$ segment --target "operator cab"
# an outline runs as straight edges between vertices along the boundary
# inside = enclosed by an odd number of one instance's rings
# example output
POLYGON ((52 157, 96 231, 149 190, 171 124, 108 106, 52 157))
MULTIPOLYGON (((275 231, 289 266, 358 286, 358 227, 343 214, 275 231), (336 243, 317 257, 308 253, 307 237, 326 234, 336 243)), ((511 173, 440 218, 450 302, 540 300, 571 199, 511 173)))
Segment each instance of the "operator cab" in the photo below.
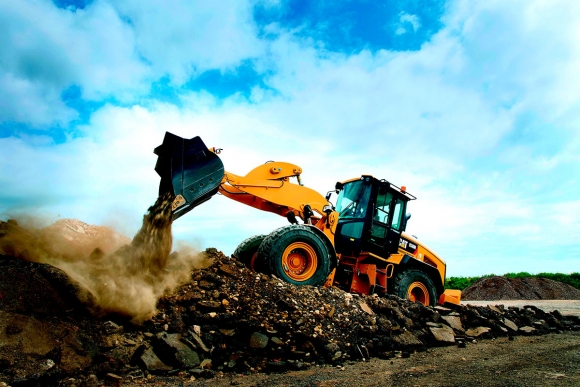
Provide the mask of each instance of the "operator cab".
POLYGON ((336 210, 339 214, 335 237, 335 245, 337 253, 356 256, 362 251, 367 251, 385 258, 398 251, 401 234, 405 229, 409 216, 406 216, 406 207, 408 201, 416 199, 412 194, 407 193, 405 187, 398 187, 385 180, 380 180, 368 175, 364 175, 359 179, 355 179, 342 183, 337 183, 336 188, 339 193, 336 204, 336 210))

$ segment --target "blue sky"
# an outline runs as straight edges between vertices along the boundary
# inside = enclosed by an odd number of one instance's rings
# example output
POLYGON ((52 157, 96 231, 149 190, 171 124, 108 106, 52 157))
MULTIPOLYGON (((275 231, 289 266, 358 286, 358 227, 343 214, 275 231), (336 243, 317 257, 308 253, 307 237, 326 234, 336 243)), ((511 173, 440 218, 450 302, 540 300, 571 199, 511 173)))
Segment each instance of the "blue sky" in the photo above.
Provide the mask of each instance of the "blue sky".
MULTIPOLYGON (((33 0, 0 2, 0 219, 35 214, 39 226, 63 217, 74 217, 90 223, 108 225, 129 236, 138 229, 143 212, 155 199, 158 182, 153 151, 168 130, 188 138, 199 134, 208 145, 223 147, 225 168, 239 175, 268 160, 290 161, 303 167, 305 184, 324 193, 341 181, 367 172, 403 186, 419 198, 408 209, 413 215, 408 230, 446 259, 450 276, 521 271, 580 271, 580 77, 580 3, 572 1, 401 1, 379 2, 367 0, 332 1, 234 0, 220 3, 172 0, 162 3, 131 0, 33 0)), ((203 248, 215 246, 230 254, 242 239, 286 224, 284 219, 217 197, 173 224, 176 240, 203 248)))

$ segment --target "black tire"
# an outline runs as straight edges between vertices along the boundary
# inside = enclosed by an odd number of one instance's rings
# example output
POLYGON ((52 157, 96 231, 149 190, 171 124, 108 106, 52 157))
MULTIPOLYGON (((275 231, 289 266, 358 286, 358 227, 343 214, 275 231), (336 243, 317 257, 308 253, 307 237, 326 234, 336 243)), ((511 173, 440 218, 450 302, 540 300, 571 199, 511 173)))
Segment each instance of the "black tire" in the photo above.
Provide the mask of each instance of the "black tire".
POLYGON ((307 285, 318 286, 324 284, 332 269, 331 255, 325 242, 313 231, 308 226, 298 225, 288 225, 272 232, 263 242, 258 250, 257 261, 270 268, 270 273, 287 282, 298 285, 307 285), (295 263, 295 270, 291 267, 295 263))
POLYGON ((411 300, 416 302, 420 302, 427 306, 435 306, 437 302, 437 293, 435 285, 429 276, 421 270, 413 269, 407 269, 400 272, 396 273, 392 280, 393 285, 391 289, 393 294, 401 298, 411 300))
POLYGON ((252 259, 257 252, 262 242, 266 237, 266 235, 256 235, 246 239, 240 243, 232 255, 234 257, 241 262, 247 267, 253 270, 256 270, 253 264, 252 259))

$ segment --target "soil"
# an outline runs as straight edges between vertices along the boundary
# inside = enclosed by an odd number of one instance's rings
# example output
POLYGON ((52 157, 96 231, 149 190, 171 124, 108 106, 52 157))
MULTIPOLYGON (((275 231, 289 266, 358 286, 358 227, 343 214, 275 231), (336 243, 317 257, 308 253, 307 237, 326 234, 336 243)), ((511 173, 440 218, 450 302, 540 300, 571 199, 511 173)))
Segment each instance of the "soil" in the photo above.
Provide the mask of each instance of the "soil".
POLYGON ((544 278, 509 278, 498 276, 482 278, 467 288, 462 293, 462 300, 548 300, 580 300, 580 290, 566 284, 544 278))

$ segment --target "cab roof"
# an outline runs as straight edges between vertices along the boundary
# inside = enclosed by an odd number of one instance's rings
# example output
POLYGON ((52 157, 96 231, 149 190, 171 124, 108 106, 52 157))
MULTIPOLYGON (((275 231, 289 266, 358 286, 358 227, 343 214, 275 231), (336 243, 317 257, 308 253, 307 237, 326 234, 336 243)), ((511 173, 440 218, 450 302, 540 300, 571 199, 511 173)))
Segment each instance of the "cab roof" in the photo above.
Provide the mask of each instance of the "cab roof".
POLYGON ((354 178, 339 182, 336 183, 336 189, 341 189, 344 185, 355 181, 364 180, 368 178, 372 179, 380 183, 388 184, 389 188, 403 195, 409 200, 416 200, 417 198, 413 195, 407 192, 405 186, 400 187, 393 184, 384 179, 378 179, 370 175, 361 175, 361 177, 354 178))

